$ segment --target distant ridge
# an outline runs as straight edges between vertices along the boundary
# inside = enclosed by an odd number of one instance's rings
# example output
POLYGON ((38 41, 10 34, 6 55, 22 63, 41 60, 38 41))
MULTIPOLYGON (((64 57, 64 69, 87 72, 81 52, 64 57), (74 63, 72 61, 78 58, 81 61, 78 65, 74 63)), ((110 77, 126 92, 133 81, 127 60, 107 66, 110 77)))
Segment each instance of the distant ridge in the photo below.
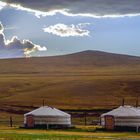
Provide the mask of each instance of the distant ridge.
POLYGON ((136 56, 135 56, 120 54, 111 53, 99 51, 87 50, 88 51, 84 51, 76 53, 65 55, 60 57, 64 57, 69 60, 70 59, 75 60, 74 63, 76 63, 80 62, 82 66, 83 64, 88 65, 92 64, 91 65, 101 66, 118 65, 123 65, 136 64, 140 64, 140 57, 136 56))
POLYGON ((33 68, 34 66, 37 70, 41 69, 45 69, 44 70, 48 67, 88 67, 97 66, 97 67, 116 66, 121 65, 119 66, 126 65, 139 65, 140 63, 140 57, 126 55, 109 53, 105 52, 97 51, 86 50, 88 51, 79 52, 71 54, 58 56, 40 57, 23 58, 7 59, 1 59, 0 62, 1 66, 0 68, 0 72, 7 70, 7 68, 8 68, 10 72, 9 65, 11 68, 11 70, 14 69, 18 68, 18 70, 22 69, 29 70, 33 68), (4 65, 4 69, 3 67, 4 65))

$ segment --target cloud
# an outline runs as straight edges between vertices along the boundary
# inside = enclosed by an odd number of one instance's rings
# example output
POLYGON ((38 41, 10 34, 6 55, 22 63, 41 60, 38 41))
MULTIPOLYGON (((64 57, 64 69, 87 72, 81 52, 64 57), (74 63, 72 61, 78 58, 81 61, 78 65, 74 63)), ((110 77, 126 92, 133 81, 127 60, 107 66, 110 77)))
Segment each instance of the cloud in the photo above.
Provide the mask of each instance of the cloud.
POLYGON ((5 2, 1 2, 0 0, 0 10, 4 8, 7 4, 5 2))
POLYGON ((37 17, 49 15, 53 15, 57 13, 60 13, 69 16, 86 16, 99 18, 104 17, 115 17, 134 16, 139 16, 140 14, 140 0, 41 0, 0 0, 2 1, 11 4, 9 5, 19 9, 24 10, 35 13, 37 17))
POLYGON ((4 28, 2 24, 0 22, 0 34, 3 34, 4 28))
POLYGON ((50 33, 61 37, 68 37, 73 36, 80 37, 89 36, 90 31, 83 29, 86 25, 89 25, 89 23, 81 23, 77 25, 71 24, 72 25, 67 25, 59 23, 60 24, 53 25, 43 28, 44 32, 50 33))
POLYGON ((13 39, 7 40, 5 38, 4 32, 3 34, 4 28, 3 26, 0 22, 0 57, 3 58, 24 57, 31 57, 33 53, 37 52, 38 51, 46 51, 47 49, 46 47, 42 47, 33 43, 32 42, 28 40, 24 40, 22 41, 18 39, 18 37, 14 36, 11 38, 13 39))

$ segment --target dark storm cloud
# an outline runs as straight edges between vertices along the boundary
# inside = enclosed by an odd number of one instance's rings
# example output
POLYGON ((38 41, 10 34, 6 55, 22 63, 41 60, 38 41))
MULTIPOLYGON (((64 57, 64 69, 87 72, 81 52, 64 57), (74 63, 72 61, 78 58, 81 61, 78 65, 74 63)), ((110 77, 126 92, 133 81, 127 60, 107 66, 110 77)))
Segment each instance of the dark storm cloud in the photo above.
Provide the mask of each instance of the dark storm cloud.
MULTIPOLYGON (((54 11, 54 13, 58 11, 66 15, 72 16, 79 15, 84 16, 103 17, 108 17, 127 16, 133 16, 140 15, 140 0, 0 0, 11 4, 19 4, 22 6, 27 8, 36 10, 46 12, 54 11)), ((41 16, 41 13, 40 14, 41 16)))
POLYGON ((6 58, 21 57, 29 57, 33 55, 31 54, 37 51, 43 51, 47 50, 46 47, 42 47, 38 45, 34 44, 31 41, 27 40, 22 40, 24 41, 19 40, 15 35, 11 40, 6 40, 5 37, 4 32, 3 34, 4 28, 3 26, 0 22, 0 58, 6 58))

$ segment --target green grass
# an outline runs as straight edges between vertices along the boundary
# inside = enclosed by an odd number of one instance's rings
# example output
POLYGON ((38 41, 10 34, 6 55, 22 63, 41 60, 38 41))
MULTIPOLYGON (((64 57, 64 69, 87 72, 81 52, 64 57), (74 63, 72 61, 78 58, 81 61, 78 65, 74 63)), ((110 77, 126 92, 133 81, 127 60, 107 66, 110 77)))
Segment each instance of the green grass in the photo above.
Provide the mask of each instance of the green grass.
MULTIPOLYGON (((75 129, 73 131, 63 130, 36 130, 28 129, 30 130, 14 128, 9 128, 1 127, 0 130, 0 140, 139 140, 140 138, 140 133, 130 132, 94 132, 87 132, 87 127, 83 126, 79 126, 77 127, 83 131, 76 132, 75 129)), ((90 129, 95 129, 92 127, 90 127, 90 129)))
POLYGON ((68 139, 73 140, 78 140, 79 138, 82 139, 80 137, 76 136, 67 136, 59 135, 55 135, 41 134, 42 135, 38 134, 0 134, 0 138, 2 139, 2 138, 6 140, 45 140, 43 139, 48 140, 70 140, 68 139))

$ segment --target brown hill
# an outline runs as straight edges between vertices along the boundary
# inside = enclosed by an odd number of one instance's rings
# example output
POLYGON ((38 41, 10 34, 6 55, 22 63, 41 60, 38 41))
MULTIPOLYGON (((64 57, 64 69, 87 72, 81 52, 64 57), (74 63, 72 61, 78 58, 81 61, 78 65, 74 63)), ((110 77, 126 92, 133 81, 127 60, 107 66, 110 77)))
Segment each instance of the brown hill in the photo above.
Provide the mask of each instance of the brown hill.
POLYGON ((12 59, 8 59, 0 60, 0 73, 33 73, 47 73, 50 69, 50 72, 55 69, 73 68, 75 70, 78 68, 83 68, 87 69, 92 67, 100 67, 119 66, 126 66, 139 65, 140 63, 140 57, 139 57, 124 55, 109 53, 97 51, 83 51, 85 52, 81 52, 67 55, 58 56, 33 58, 26 58, 12 59))
POLYGON ((41 104, 44 98, 49 106, 50 105, 62 108, 105 108, 110 106, 119 104, 123 97, 126 98, 127 103, 133 104, 135 100, 139 98, 140 92, 140 57, 108 53, 96 51, 83 51, 85 52, 76 53, 67 55, 37 58, 33 58, 7 59, 0 60, 0 100, 1 106, 6 105, 4 104, 11 105, 15 104, 25 106, 25 105, 29 106, 34 105, 36 106, 41 104))

